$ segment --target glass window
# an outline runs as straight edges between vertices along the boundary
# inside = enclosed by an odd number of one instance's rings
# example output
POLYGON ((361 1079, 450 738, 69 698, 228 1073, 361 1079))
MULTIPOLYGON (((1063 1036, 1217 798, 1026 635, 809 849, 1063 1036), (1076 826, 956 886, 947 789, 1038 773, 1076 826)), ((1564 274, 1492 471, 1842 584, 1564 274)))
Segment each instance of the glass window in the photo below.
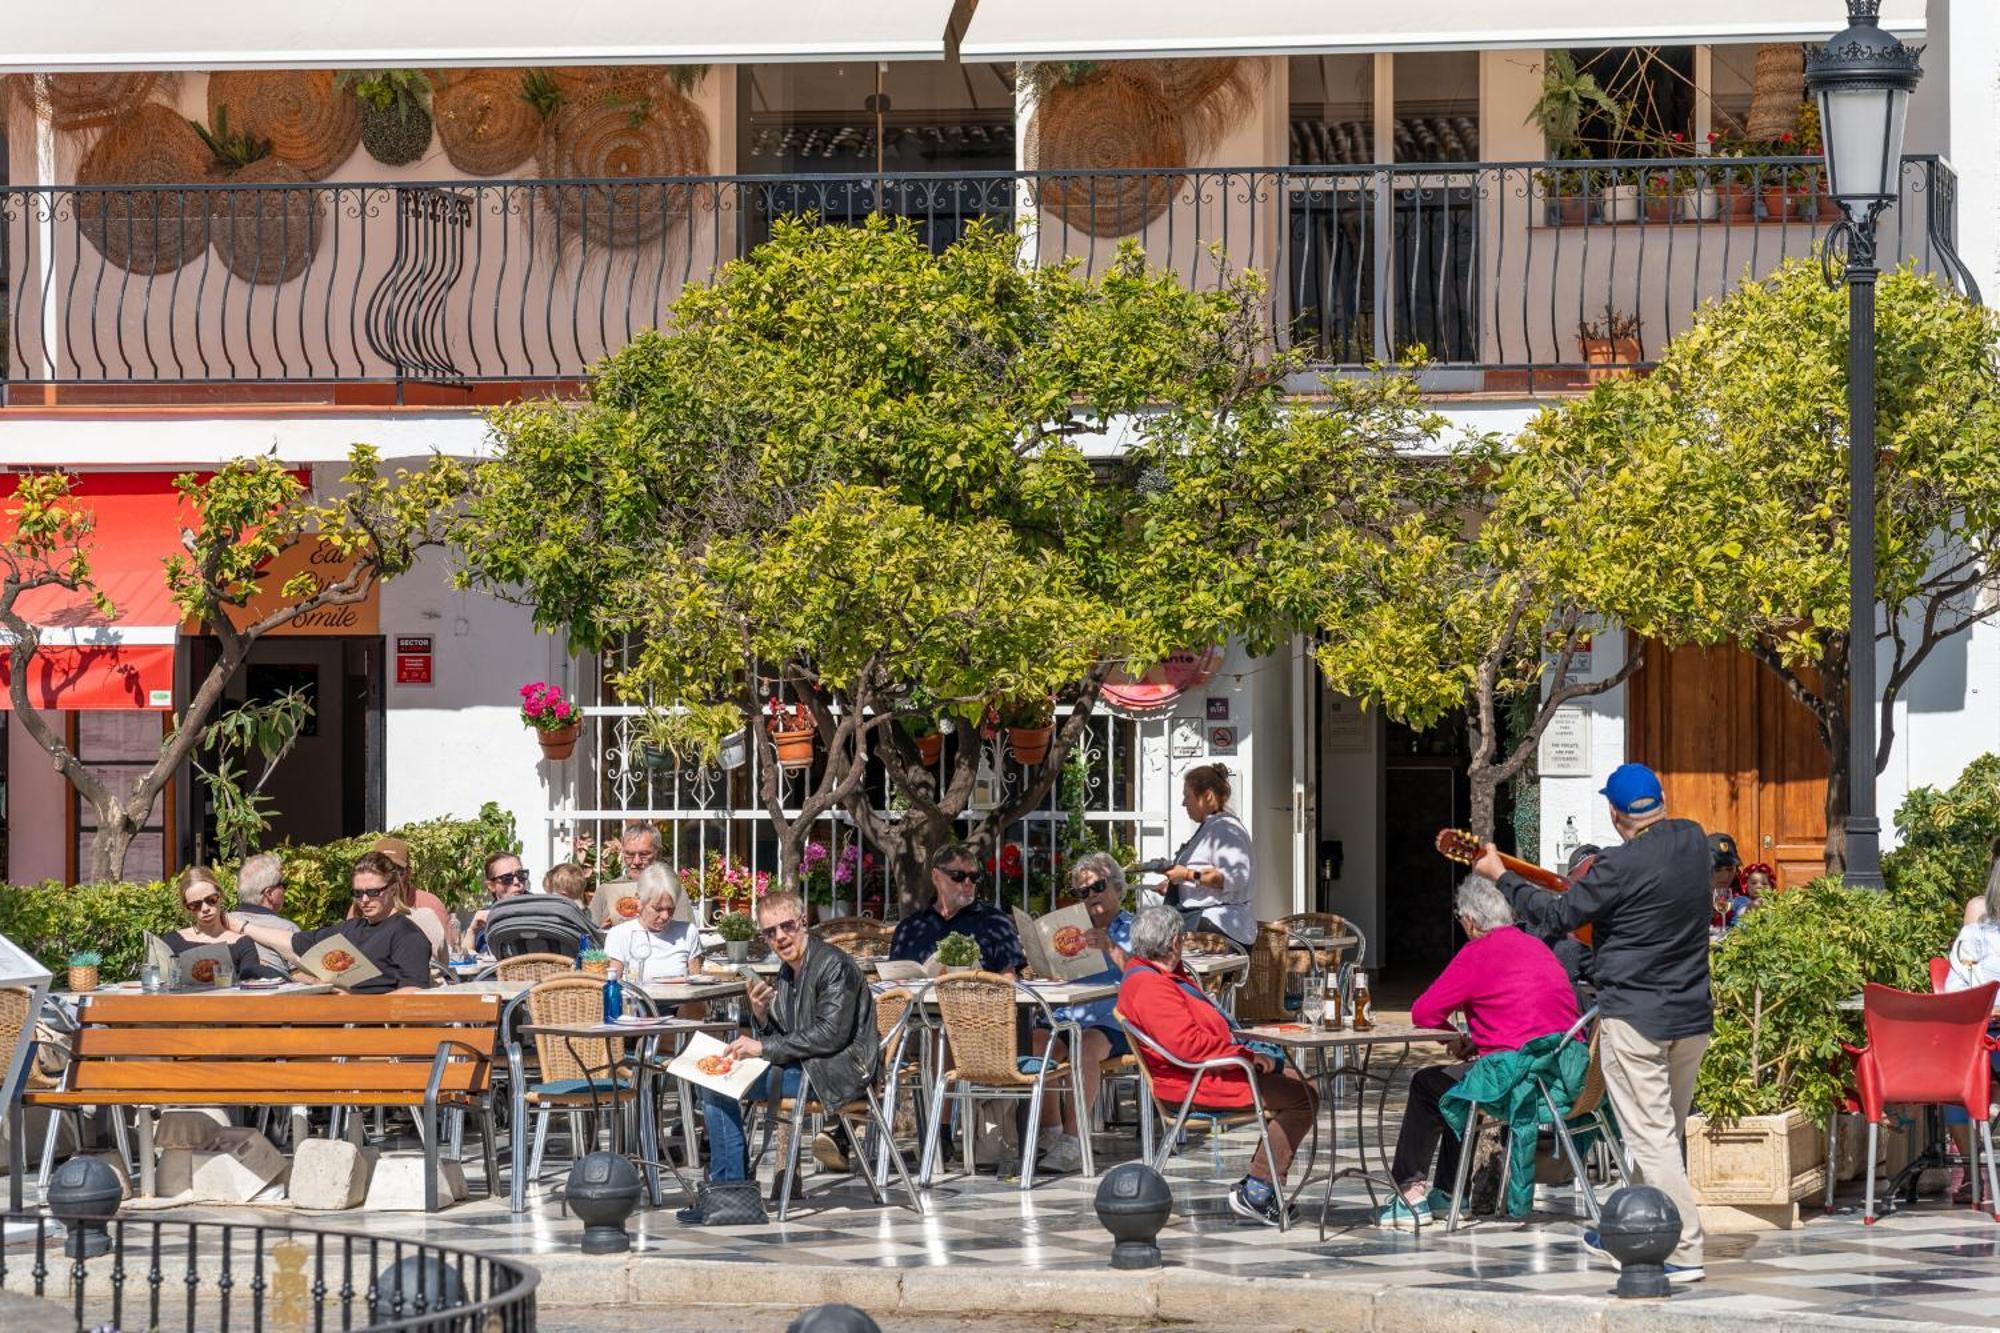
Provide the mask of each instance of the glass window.
POLYGON ((1624 47, 1573 51, 1578 69, 1593 76, 1600 87, 1628 112, 1622 125, 1601 113, 1586 114, 1580 132, 1588 156, 1600 158, 1638 158, 1658 155, 1664 142, 1679 134, 1684 141, 1692 137, 1696 95, 1692 46, 1624 47))
POLYGON ((739 66, 741 141, 738 167, 746 174, 851 174, 878 170, 893 172, 1010 171, 1014 166, 1014 94, 1007 66, 933 61, 889 63, 879 80, 886 102, 877 106, 878 68, 874 63, 770 63, 739 66))
POLYGON ((1728 137, 1741 137, 1746 127, 1753 99, 1758 47, 1755 43, 1712 46, 1710 102, 1712 131, 1728 137))
POLYGON ((1473 51, 1398 53, 1394 58, 1394 157, 1397 162, 1465 162, 1479 159, 1479 54, 1473 51))
MULTIPOLYGON (((76 756, 96 775, 122 794, 132 791, 158 758, 167 713, 139 710, 90 710, 74 712, 74 743, 76 756)), ((129 846, 123 877, 133 881, 164 879, 167 868, 162 799, 158 801, 129 846)), ((77 834, 77 874, 88 878, 91 846, 97 829, 94 809, 79 796, 73 796, 77 834)))
POLYGON ((1373 60, 1372 55, 1295 56, 1289 60, 1291 163, 1316 165, 1360 165, 1375 162, 1373 60))

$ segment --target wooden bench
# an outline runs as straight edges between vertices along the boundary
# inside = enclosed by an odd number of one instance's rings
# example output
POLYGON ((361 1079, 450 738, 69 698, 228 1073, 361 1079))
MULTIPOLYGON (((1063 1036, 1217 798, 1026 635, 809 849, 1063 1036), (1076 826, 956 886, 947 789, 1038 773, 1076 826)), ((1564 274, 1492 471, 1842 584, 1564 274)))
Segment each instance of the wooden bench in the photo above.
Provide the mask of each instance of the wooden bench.
MULTIPOLYGON (((82 998, 70 1065, 58 1089, 29 1092, 10 1109, 11 1131, 20 1135, 23 1104, 58 1109, 107 1106, 173 1107, 246 1106, 417 1107, 426 1156, 425 1208, 438 1210, 439 1107, 476 1110, 481 1118, 489 1195, 498 1187, 491 1095, 493 1060, 499 1037, 500 996, 439 991, 371 996, 324 994, 303 996, 102 994, 82 998)), ((142 1192, 152 1194, 154 1163, 151 1114, 140 1115, 142 1192)), ((13 1206, 20 1208, 18 1177, 13 1206)))

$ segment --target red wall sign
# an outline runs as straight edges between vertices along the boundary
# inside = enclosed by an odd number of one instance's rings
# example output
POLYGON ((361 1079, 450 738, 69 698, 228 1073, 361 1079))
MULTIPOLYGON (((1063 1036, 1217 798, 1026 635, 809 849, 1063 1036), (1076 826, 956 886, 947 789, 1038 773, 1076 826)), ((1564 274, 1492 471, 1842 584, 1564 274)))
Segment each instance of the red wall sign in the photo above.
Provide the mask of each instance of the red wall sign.
POLYGON ((395 682, 399 685, 418 685, 429 686, 433 684, 433 641, 431 636, 415 636, 397 635, 395 639, 395 682))

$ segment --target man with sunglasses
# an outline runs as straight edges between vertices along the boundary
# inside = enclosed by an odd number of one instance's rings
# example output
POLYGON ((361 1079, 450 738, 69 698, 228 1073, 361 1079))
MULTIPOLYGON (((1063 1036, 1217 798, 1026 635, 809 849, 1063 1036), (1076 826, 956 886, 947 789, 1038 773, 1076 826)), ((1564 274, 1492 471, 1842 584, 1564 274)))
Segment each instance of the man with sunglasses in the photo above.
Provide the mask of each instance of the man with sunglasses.
MULTIPOLYGON (((743 1102, 769 1098, 775 1077, 779 1096, 796 1096, 802 1073, 810 1078, 810 1097, 826 1106, 841 1106, 860 1097, 878 1074, 881 1056, 872 995, 858 966, 844 951, 809 936, 803 900, 790 892, 773 892, 758 903, 758 926, 780 964, 774 985, 750 979, 747 995, 753 1018, 751 1034, 737 1037, 727 1048, 733 1058, 763 1058, 771 1068, 746 1091, 741 1102, 704 1089, 705 1122, 710 1136, 709 1181, 738 1182, 750 1178, 747 1145, 743 1125, 743 1102)), ((675 1214, 682 1223, 703 1223, 706 1219, 703 1201, 675 1214)))
POLYGON ((1026 964, 1019 936, 1010 914, 979 898, 977 863, 968 847, 951 843, 930 857, 928 873, 929 902, 899 922, 893 936, 889 956, 895 960, 927 963, 947 934, 962 933, 973 939, 980 949, 982 970, 1012 977, 1026 964))
POLYGON ((489 918, 492 907, 503 901, 529 891, 531 880, 518 855, 499 851, 489 856, 485 861, 484 880, 490 899, 489 905, 473 912, 462 933, 460 943, 465 953, 478 954, 486 952, 486 937, 489 918))

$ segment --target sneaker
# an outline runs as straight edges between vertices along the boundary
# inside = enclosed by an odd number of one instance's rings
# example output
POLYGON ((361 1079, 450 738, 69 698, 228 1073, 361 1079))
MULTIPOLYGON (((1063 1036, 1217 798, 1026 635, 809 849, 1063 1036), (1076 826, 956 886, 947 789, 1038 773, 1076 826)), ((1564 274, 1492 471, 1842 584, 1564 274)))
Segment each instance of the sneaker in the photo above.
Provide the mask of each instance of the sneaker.
POLYGON ((1589 1254, 1617 1265, 1618 1261, 1602 1246, 1599 1230, 1592 1228, 1582 1232, 1581 1245, 1589 1254))
POLYGON ((819 1166, 832 1173, 846 1173, 850 1171, 849 1158, 830 1133, 822 1132, 815 1136, 811 1143, 812 1156, 819 1166))
POLYGON ((676 1210, 673 1217, 677 1223, 684 1225, 702 1225, 704 1220, 702 1208, 697 1204, 676 1210))
POLYGON ((1698 1282, 1705 1280, 1705 1268, 1701 1265, 1679 1265, 1667 1263, 1664 1267, 1668 1283, 1676 1285, 1698 1282))
POLYGON ((1448 1220, 1452 1206, 1452 1196, 1439 1189, 1434 1188, 1428 1192, 1425 1202, 1436 1217, 1448 1220))
POLYGON ((1398 1196, 1379 1212, 1376 1223, 1379 1228, 1401 1230, 1415 1230, 1422 1226, 1430 1226, 1434 1223, 1433 1208, 1428 1198, 1411 1205, 1405 1198, 1398 1196))
POLYGON ((1065 1134, 1052 1135, 1049 1149, 1042 1155, 1040 1168, 1053 1173, 1073 1173, 1081 1170, 1083 1163, 1082 1143, 1079 1137, 1065 1134))
POLYGON ((1284 1225, 1291 1225, 1297 1221, 1297 1209, 1287 1205, 1275 1190, 1262 1206, 1249 1201, 1244 1181, 1239 1181, 1228 1194, 1228 1206, 1237 1216, 1275 1227, 1280 1226, 1282 1217, 1284 1225))

